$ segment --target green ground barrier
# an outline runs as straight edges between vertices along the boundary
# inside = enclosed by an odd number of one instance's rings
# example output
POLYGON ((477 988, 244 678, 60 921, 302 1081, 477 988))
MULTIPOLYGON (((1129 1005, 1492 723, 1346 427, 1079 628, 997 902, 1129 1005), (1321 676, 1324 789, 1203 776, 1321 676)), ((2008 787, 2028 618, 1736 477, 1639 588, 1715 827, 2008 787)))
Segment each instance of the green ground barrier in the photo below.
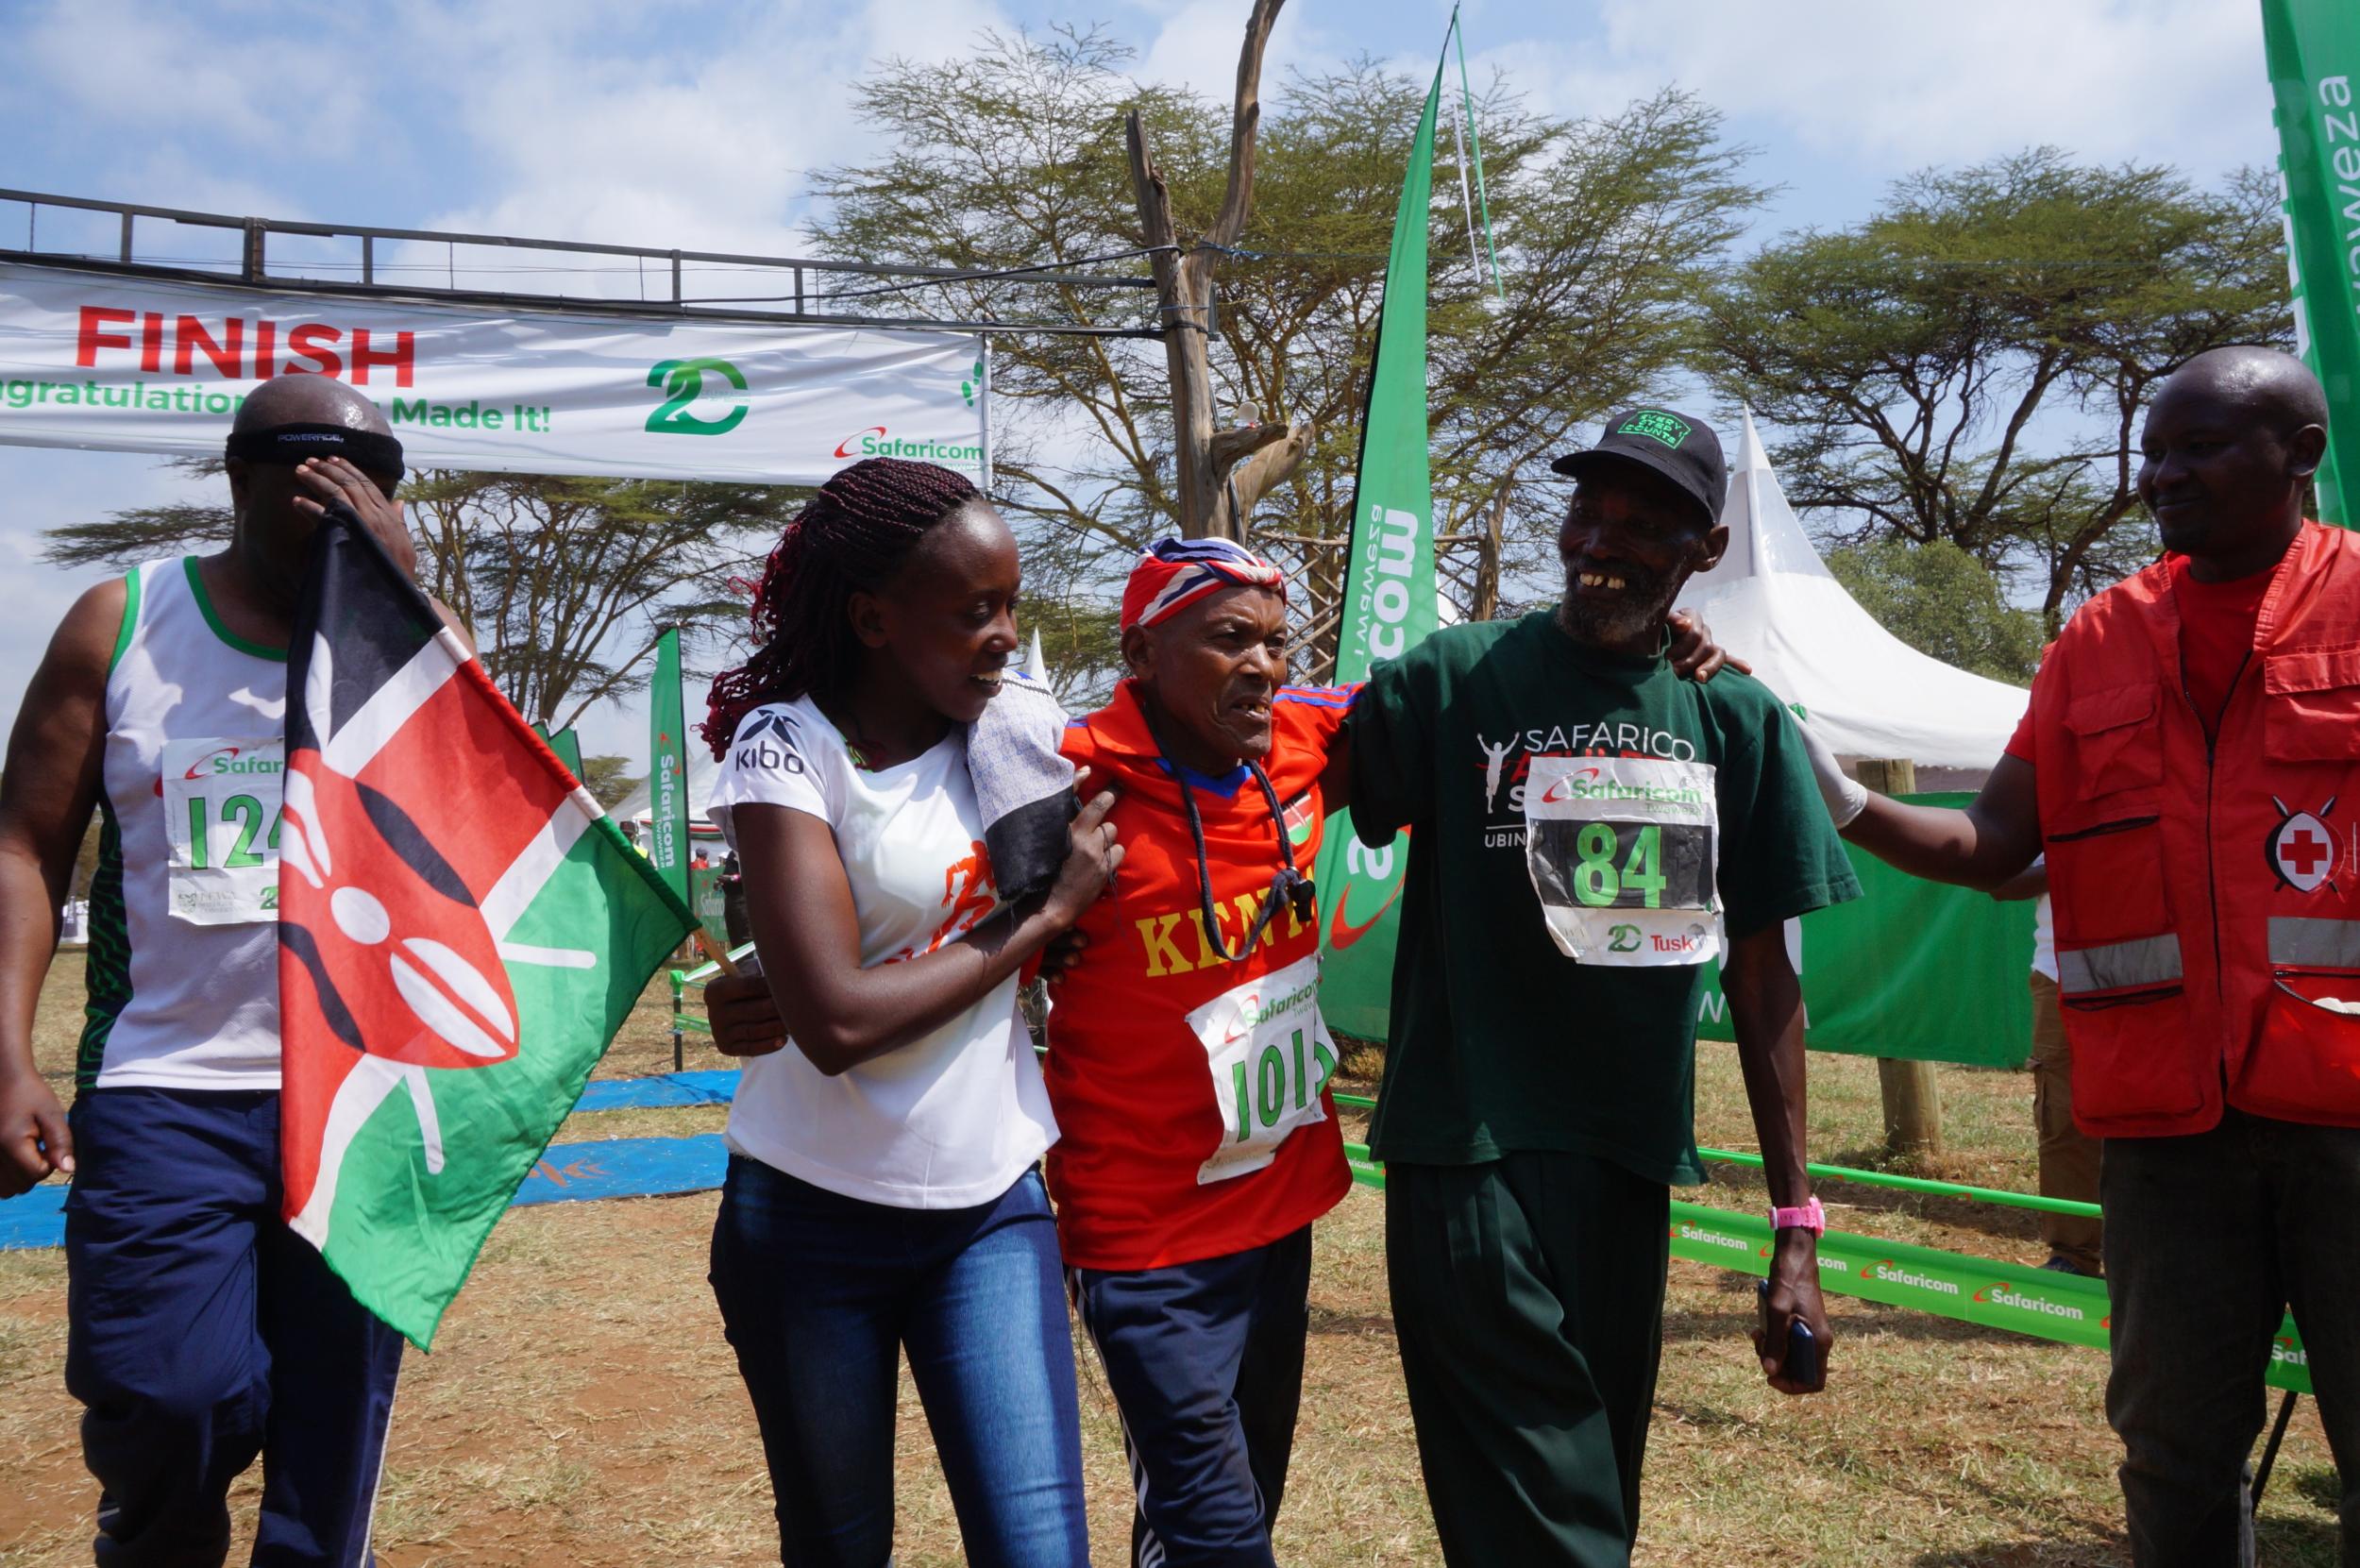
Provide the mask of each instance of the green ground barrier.
MULTIPOLYGON (((2109 1342, 2110 1303, 2104 1281, 1832 1230, 1821 1238, 1818 1255, 1822 1290, 2057 1342, 2103 1349, 2109 1342)), ((1766 1275, 1772 1238, 1767 1218, 1675 1199, 1670 1207, 1669 1251, 1672 1256, 1759 1276, 1766 1275)), ((1807 1168, 1817 1178, 2036 1210, 2098 1216, 2098 1206, 1986 1188, 1815 1163, 1807 1168)), ((2310 1393, 2306 1357, 2290 1316, 2276 1338, 2267 1381, 2279 1389, 2310 1393)), ((719 971, 710 964, 692 970, 670 970, 676 1040, 684 1029, 710 1034, 709 1023, 685 1009, 686 991, 719 971)), ((1354 1182, 1380 1192, 1385 1187, 1384 1170, 1362 1144, 1345 1143, 1354 1182)), ((1759 1155, 1711 1149, 1700 1151, 1709 1161, 1760 1167, 1759 1155)), ((1374 1105, 1369 1097, 1336 1092, 1336 1104, 1366 1109, 1374 1105)))

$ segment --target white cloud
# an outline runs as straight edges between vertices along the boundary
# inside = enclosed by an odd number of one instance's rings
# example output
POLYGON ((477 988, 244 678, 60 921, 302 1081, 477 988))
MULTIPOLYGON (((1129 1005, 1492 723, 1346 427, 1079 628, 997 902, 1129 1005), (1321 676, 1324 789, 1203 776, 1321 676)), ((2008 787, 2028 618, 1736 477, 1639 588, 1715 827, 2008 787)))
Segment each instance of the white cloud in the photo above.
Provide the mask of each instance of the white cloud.
POLYGON ((323 70, 322 62, 362 59, 367 40, 329 11, 309 14, 300 27, 279 26, 259 17, 196 17, 161 0, 59 0, 22 20, 8 72, 15 86, 9 95, 85 111, 116 134, 130 127, 253 148, 298 134, 314 153, 342 153, 353 147, 368 116, 369 99, 351 86, 351 71, 340 64, 323 70))
MULTIPOLYGON (((1214 104, 1233 103, 1237 72, 1250 7, 1238 0, 1181 0, 1177 5, 1157 5, 1160 21, 1152 40, 1142 50, 1136 74, 1143 80, 1188 88, 1214 104)), ((1261 94, 1266 103, 1282 93, 1290 70, 1316 71, 1333 62, 1333 39, 1322 28, 1317 7, 1298 1, 1280 11, 1266 47, 1261 80, 1261 94)))
POLYGON ((1955 165, 2050 143, 2090 160, 2173 161, 2202 180, 2242 162, 2267 162, 2276 154, 2260 28, 2250 0, 1986 0, 1965 6, 1917 0, 1821 0, 1807 8, 1741 0, 1692 0, 1670 25, 1663 8, 1639 0, 1602 0, 1595 37, 1569 40, 1560 13, 1543 35, 1507 42, 1481 35, 1483 72, 1495 65, 1545 107, 1561 113, 1595 114, 1676 81, 1728 113, 1821 156, 1881 177, 1936 163, 1955 165))
POLYGON ((480 157, 473 198, 432 218, 430 226, 762 254, 791 252, 802 244, 800 218, 812 172, 863 154, 874 138, 852 115, 851 84, 882 57, 938 59, 967 52, 987 29, 1014 30, 1008 15, 992 0, 876 0, 854 14, 807 2, 751 12, 718 52, 705 45, 618 53, 604 37, 582 32, 561 42, 506 25, 451 50, 477 84, 455 93, 459 127, 480 157))

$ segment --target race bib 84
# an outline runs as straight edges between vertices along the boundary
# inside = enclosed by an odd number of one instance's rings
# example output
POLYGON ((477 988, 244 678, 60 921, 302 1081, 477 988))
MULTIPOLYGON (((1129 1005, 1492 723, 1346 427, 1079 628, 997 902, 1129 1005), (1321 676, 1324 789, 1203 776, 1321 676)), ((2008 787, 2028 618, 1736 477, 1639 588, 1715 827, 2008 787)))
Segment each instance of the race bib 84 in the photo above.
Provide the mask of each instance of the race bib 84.
POLYGON ((1717 897, 1717 808, 1714 769, 1709 765, 1637 758, 1536 757, 1532 761, 1525 797, 1527 868, 1553 938, 1562 952, 1585 964, 1633 966, 1694 965, 1720 955, 1723 927, 1717 897))

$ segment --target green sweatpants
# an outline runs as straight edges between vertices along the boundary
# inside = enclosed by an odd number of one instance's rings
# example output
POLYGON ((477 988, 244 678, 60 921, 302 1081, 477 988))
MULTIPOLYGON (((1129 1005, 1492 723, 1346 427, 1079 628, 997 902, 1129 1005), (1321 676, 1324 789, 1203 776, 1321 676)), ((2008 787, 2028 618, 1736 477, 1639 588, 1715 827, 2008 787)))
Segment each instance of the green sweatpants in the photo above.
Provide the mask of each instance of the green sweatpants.
POLYGON ((1487 1163, 1460 1166, 1387 1166, 1387 1242, 1391 1301, 1424 1475, 1446 1561, 1456 1568, 1627 1568, 1639 1517, 1641 1470, 1659 1363, 1668 1248, 1668 1189, 1598 1157, 1522 1151, 1487 1163))

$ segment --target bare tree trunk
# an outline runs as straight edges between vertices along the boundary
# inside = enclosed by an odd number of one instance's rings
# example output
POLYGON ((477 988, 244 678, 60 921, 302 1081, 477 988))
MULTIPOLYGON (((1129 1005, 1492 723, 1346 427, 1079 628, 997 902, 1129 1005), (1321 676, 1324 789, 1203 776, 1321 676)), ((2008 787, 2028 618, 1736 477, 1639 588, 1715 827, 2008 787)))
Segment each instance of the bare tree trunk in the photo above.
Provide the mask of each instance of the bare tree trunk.
POLYGON ((1502 481, 1485 519, 1484 530, 1477 542, 1478 565, 1469 619, 1480 622, 1496 618, 1498 612, 1504 521, 1515 477, 1512 470, 1502 481))
POLYGON ((1145 241, 1151 248, 1172 395, 1178 500, 1184 535, 1243 538, 1245 519, 1261 497, 1292 474, 1310 446, 1315 427, 1285 421, 1217 430, 1209 353, 1213 288, 1222 249, 1242 238, 1250 213, 1259 110, 1258 79, 1270 31, 1285 0, 1254 0, 1239 63, 1227 185, 1221 212, 1196 247, 1183 255, 1177 248, 1168 188, 1154 160, 1137 110, 1126 116, 1126 148, 1145 241))

